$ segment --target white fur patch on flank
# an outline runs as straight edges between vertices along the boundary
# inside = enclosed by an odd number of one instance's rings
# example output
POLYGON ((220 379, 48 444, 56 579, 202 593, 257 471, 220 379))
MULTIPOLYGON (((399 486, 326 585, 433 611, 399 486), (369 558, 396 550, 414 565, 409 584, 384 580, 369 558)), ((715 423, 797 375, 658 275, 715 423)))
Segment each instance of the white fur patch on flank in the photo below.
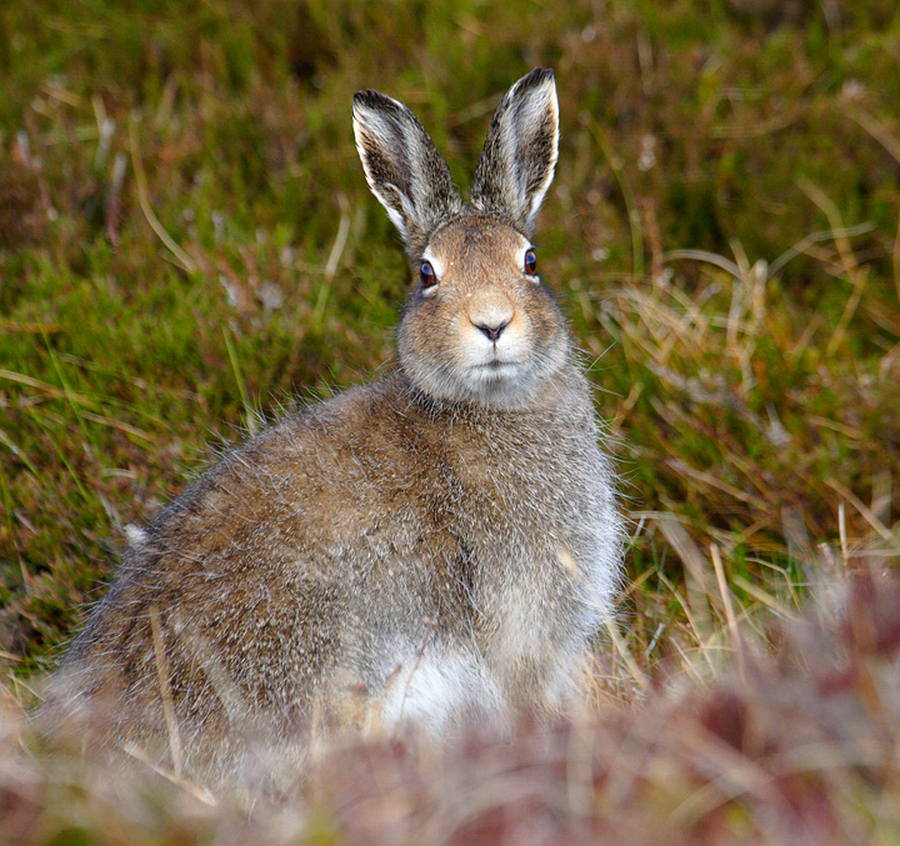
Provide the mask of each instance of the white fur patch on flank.
POLYGON ((437 654, 431 653, 412 658, 403 664, 395 678, 390 683, 390 688, 383 706, 383 719, 386 726, 395 727, 407 722, 418 725, 434 736, 440 736, 448 727, 460 724, 464 717, 476 715, 498 718, 504 713, 504 700, 499 688, 484 666, 474 656, 461 653, 437 654))
POLYGON ((136 547, 141 545, 147 541, 148 536, 146 531, 134 524, 128 524, 124 525, 124 532, 127 542, 130 547, 136 547))

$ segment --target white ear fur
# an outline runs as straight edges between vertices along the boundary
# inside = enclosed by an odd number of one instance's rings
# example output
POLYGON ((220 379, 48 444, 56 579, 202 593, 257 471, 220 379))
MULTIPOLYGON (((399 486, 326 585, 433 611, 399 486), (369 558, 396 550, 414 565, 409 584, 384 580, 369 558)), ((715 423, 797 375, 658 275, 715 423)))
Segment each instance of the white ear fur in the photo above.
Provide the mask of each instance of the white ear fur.
POLYGON ((559 108, 553 72, 549 69, 535 69, 515 83, 506 94, 495 112, 473 182, 472 204, 481 209, 507 215, 528 234, 532 230, 535 216, 552 181, 558 154, 559 132, 559 108))
POLYGON ((377 92, 369 90, 357 93, 353 100, 353 126, 357 148, 370 189, 383 206, 403 237, 411 256, 417 258, 427 242, 427 238, 447 215, 461 209, 462 203, 454 189, 448 167, 436 149, 433 142, 413 113, 400 102, 377 92))

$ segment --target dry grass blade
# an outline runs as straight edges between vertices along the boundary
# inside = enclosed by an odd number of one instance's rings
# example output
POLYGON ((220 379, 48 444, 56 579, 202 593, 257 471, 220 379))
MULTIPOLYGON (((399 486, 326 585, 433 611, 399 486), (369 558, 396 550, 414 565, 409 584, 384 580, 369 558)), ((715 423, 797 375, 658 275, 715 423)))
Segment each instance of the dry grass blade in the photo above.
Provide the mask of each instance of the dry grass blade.
POLYGON ((176 715, 170 687, 170 672, 165 644, 160 622, 158 609, 152 605, 148 610, 151 628, 155 660, 160 688, 161 701, 168 732, 169 745, 175 779, 179 781, 182 777, 182 750, 176 715))
POLYGON ((799 618, 797 614, 789 610, 784 604, 777 601, 772 595, 738 575, 733 575, 732 580, 734 584, 751 596, 776 613, 780 617, 789 621, 797 621, 799 618))
POLYGON ((769 267, 769 275, 773 277, 794 258, 802 254, 812 245, 825 241, 833 241, 839 238, 847 239, 870 232, 876 227, 870 222, 865 222, 854 226, 846 227, 839 230, 829 229, 810 233, 775 259, 769 267))
POLYGON ((177 243, 168 233, 156 215, 150 203, 146 177, 141 156, 138 135, 137 119, 133 116, 129 123, 129 135, 131 151, 132 164, 134 171, 139 205, 150 227, 175 258, 179 266, 187 273, 195 273, 198 269, 196 262, 177 243))
POLYGON ((712 630, 712 621, 707 603, 708 590, 706 575, 706 561, 699 548, 673 514, 660 514, 655 519, 666 539, 676 552, 683 563, 688 576, 687 583, 687 595, 692 615, 696 623, 698 638, 702 643, 708 638, 712 630))
POLYGON ((0 368, 0 378, 15 382, 37 389, 50 396, 67 399, 72 402, 89 407, 97 407, 98 403, 83 395, 61 389, 46 382, 27 375, 0 368))
POLYGON ((732 597, 728 587, 719 549, 716 544, 710 544, 710 552, 714 567, 719 590, 724 607, 732 643, 737 657, 739 676, 745 679, 745 662, 743 646, 737 620, 734 611, 732 597))
MULTIPOLYGON (((64 399, 68 402, 78 406, 102 410, 102 403, 66 388, 61 389, 44 381, 16 372, 0 368, 0 379, 4 379, 36 389, 48 396, 64 399)), ((118 430, 150 442, 156 441, 155 436, 148 432, 125 422, 96 412, 86 411, 82 408, 78 413, 83 418, 118 430)))
POLYGON ((663 261, 686 260, 693 260, 708 263, 723 270, 738 280, 742 279, 742 274, 738 265, 722 256, 708 251, 696 249, 679 249, 666 252, 663 256, 663 261))
POLYGON ((844 341, 848 325, 856 311, 862 298, 868 279, 867 273, 860 269, 847 236, 843 234, 846 230, 842 222, 839 209, 822 189, 807 180, 799 182, 801 188, 822 211, 826 216, 835 235, 834 239, 844 272, 854 288, 846 303, 826 349, 827 355, 833 355, 835 351, 844 341))
POLYGON ((129 756, 147 767, 155 773, 170 782, 187 791, 195 798, 210 807, 216 807, 219 803, 214 794, 205 786, 196 784, 172 772, 168 772, 153 762, 144 750, 133 744, 124 744, 123 751, 129 756))
POLYGON ((649 679, 634 659, 621 635, 614 619, 605 618, 605 626, 614 647, 615 653, 620 656, 628 671, 640 689, 645 690, 649 687, 649 679))
POLYGON ((894 543, 895 539, 893 534, 876 516, 869 507, 864 504, 857 496, 844 485, 832 478, 825 480, 827 485, 833 489, 842 497, 853 506, 872 528, 880 535, 882 539, 889 543, 894 543))
POLYGON ((892 133, 889 127, 859 106, 849 108, 845 113, 881 144, 897 163, 900 164, 900 141, 892 133))
POLYGON ((81 415, 86 419, 118 430, 151 443, 157 440, 155 436, 148 432, 132 425, 108 416, 94 413, 89 411, 82 411, 81 415))

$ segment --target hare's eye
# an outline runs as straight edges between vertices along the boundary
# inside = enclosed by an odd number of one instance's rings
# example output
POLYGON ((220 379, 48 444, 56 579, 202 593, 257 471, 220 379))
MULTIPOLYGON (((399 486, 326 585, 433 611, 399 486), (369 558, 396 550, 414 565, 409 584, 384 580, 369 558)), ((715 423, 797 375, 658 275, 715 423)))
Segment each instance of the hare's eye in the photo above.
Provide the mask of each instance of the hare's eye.
POLYGON ((423 261, 420 265, 419 274, 420 272, 420 281, 423 288, 428 288, 436 284, 438 280, 433 267, 431 263, 427 261, 423 261))
POLYGON ((524 270, 527 275, 535 275, 537 272, 537 258, 534 250, 529 248, 525 253, 524 258, 524 270))

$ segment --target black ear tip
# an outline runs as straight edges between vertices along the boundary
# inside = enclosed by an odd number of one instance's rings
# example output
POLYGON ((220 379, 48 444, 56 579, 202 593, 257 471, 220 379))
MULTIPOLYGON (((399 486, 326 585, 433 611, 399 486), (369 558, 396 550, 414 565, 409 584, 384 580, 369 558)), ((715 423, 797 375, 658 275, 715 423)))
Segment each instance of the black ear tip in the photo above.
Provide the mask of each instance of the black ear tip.
POLYGON ((372 89, 367 89, 356 92, 353 96, 353 107, 367 107, 372 108, 384 103, 387 98, 378 92, 372 89))
POLYGON ((553 82, 555 77, 553 68, 535 68, 522 78, 519 82, 517 87, 521 89, 525 89, 538 86, 549 82, 553 82))
POLYGON ((373 89, 358 91, 353 97, 352 107, 354 115, 358 115, 362 112, 376 113, 384 117, 398 119, 404 116, 416 120, 412 113, 400 102, 373 89))

